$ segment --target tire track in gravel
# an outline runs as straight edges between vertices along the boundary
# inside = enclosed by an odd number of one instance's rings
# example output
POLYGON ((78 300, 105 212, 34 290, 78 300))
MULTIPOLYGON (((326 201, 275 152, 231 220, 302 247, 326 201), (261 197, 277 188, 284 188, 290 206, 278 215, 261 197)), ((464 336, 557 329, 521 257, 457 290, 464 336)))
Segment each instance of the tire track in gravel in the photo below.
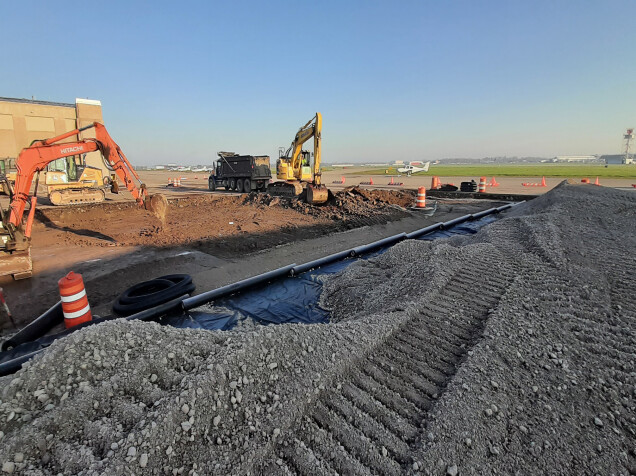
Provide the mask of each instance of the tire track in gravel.
POLYGON ((496 307, 514 274, 501 265, 494 267, 490 261, 460 270, 425 307, 411 310, 411 317, 380 346, 352 365, 342 384, 322 392, 297 422, 274 447, 271 455, 257 474, 286 474, 290 475, 343 474, 398 475, 412 467, 413 448, 420 439, 430 411, 470 349, 480 338, 490 311, 496 307))

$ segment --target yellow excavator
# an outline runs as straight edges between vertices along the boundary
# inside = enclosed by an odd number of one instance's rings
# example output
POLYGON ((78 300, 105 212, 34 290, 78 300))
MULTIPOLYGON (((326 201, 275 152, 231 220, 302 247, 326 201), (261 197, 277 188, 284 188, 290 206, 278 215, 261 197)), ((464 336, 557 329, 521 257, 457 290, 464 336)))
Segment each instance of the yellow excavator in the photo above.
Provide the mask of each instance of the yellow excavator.
POLYGON ((268 192, 278 195, 291 196, 300 196, 306 187, 306 201, 311 204, 318 204, 326 202, 328 198, 328 190, 321 182, 321 139, 322 117, 319 112, 299 129, 290 147, 285 151, 280 150, 276 168, 278 181, 268 185, 268 192), (313 170, 310 165, 311 153, 302 149, 303 143, 314 137, 314 159, 313 170))
POLYGON ((102 168, 86 165, 84 156, 70 156, 63 158, 57 159, 48 164, 45 176, 45 182, 49 199, 53 205, 60 205, 94 203, 104 202, 105 198, 105 191, 111 189, 113 181, 111 177, 103 174, 102 168))

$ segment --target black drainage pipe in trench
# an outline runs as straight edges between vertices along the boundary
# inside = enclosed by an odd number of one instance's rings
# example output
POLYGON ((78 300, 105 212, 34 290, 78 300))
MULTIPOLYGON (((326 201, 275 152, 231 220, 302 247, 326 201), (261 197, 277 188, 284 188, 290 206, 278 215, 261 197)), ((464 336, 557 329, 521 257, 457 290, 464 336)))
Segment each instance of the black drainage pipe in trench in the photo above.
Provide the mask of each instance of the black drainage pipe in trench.
POLYGON ((368 244, 357 247, 352 250, 352 256, 358 256, 362 254, 370 252, 382 247, 391 245, 398 242, 403 240, 407 237, 406 233, 401 233, 368 244))
POLYGON ((329 255, 306 263, 298 265, 291 269, 290 273, 292 276, 296 276, 302 273, 310 270, 316 268, 350 257, 354 256, 354 250, 346 250, 340 252, 329 255))
POLYGON ((185 294, 181 296, 162 304, 156 306, 125 317, 126 320, 141 320, 145 321, 153 318, 158 317, 171 311, 180 308, 182 303, 185 298, 189 297, 189 294, 185 294))
POLYGON ((473 220, 479 219, 484 217, 493 213, 497 213, 498 211, 498 207, 494 207, 471 215, 470 214, 470 219, 473 220))
POLYGON ((294 263, 287 266, 271 271, 225 286, 188 298, 183 300, 182 305, 183 310, 189 310, 209 302, 220 297, 231 294, 238 291, 243 290, 251 286, 264 283, 271 280, 287 275, 298 264, 294 263))
POLYGON ((414 239, 429 233, 431 233, 441 229, 442 225, 442 223, 437 223, 427 227, 408 233, 406 236, 407 239, 414 239))
POLYGON ((469 214, 448 221, 441 224, 441 228, 442 230, 446 230, 458 224, 462 223, 471 219, 471 215, 469 214))
POLYGON ((30 342, 43 336, 56 325, 62 323, 64 319, 62 308, 62 301, 58 302, 33 321, 23 328, 9 339, 2 343, 1 350, 4 351, 23 343, 30 342))

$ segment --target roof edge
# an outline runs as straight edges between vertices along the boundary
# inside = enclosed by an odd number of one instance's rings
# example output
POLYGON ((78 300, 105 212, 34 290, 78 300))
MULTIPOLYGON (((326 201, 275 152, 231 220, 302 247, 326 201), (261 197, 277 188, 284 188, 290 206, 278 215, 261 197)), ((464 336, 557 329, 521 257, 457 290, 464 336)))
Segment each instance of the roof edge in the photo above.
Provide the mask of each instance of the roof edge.
POLYGON ((45 101, 31 99, 11 98, 4 97, 0 97, 0 102, 8 102, 19 103, 34 104, 50 106, 55 106, 68 107, 75 108, 75 105, 76 104, 45 101))

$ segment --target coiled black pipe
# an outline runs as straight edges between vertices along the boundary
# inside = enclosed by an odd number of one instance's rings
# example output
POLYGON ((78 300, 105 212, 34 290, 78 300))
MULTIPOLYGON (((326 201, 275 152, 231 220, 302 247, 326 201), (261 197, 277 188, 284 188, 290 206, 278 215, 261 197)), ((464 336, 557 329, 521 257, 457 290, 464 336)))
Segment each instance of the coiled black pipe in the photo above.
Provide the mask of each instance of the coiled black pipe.
POLYGON ((146 281, 136 284, 125 291, 116 299, 113 305, 113 311, 120 316, 128 316, 155 307, 184 295, 189 294, 194 291, 195 287, 190 276, 186 274, 174 274, 160 277, 152 280, 146 281))

